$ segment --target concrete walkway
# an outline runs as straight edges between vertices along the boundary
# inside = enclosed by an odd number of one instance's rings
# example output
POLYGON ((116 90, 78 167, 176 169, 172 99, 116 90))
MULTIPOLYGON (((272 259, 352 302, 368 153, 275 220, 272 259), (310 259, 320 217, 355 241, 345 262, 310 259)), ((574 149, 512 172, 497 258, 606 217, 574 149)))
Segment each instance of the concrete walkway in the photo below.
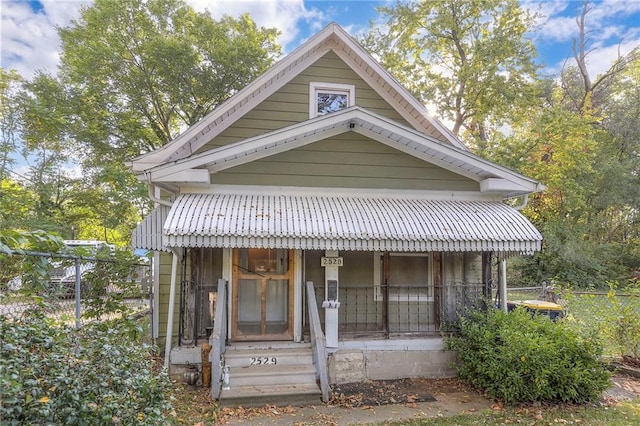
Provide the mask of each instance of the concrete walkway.
POLYGON ((334 425, 338 426, 377 423, 410 419, 450 416, 465 413, 471 413, 491 407, 491 402, 477 393, 453 390, 434 393, 436 401, 428 402, 383 405, 374 407, 368 406, 349 408, 341 406, 324 405, 301 407, 266 407, 255 409, 232 410, 225 411, 224 416, 220 419, 222 424, 235 425, 334 425))
MULTIPOLYGON (((227 425, 247 425, 251 426, 266 425, 289 425, 293 426, 312 425, 338 426, 376 424, 388 422, 422 418, 445 417, 461 414, 469 414, 492 408, 492 402, 478 393, 461 389, 447 388, 443 386, 437 386, 432 395, 437 400, 432 402, 424 402, 348 408, 343 406, 324 405, 301 407, 263 407, 254 409, 232 408, 223 410, 219 423, 227 425)), ((615 375, 613 379, 613 387, 603 394, 604 402, 613 402, 640 398, 640 379, 625 375, 615 375)))

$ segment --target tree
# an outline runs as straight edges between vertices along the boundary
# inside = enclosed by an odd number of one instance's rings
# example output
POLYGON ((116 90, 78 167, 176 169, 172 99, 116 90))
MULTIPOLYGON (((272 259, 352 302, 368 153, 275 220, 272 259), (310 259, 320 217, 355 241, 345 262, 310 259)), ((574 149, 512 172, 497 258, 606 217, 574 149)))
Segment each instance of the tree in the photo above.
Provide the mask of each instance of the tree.
POLYGON ((635 48, 632 52, 626 55, 619 54, 607 71, 593 79, 587 68, 587 57, 596 50, 589 45, 589 32, 586 28, 587 15, 593 10, 589 1, 583 1, 580 13, 575 19, 578 29, 578 36, 573 39, 572 48, 574 56, 575 64, 564 69, 561 75, 562 85, 565 95, 565 99, 574 110, 581 111, 586 107, 600 108, 610 91, 610 86, 615 80, 618 74, 624 71, 627 66, 640 58, 640 47, 635 48))
POLYGON ((32 216, 34 222, 22 224, 30 229, 36 224, 37 228, 62 234, 69 229, 65 219, 65 206, 73 195, 72 189, 75 178, 71 177, 66 169, 72 166, 67 162, 74 150, 67 131, 70 125, 66 91, 56 78, 40 72, 31 80, 24 83, 16 99, 16 106, 19 111, 21 127, 20 137, 22 144, 23 155, 30 165, 24 177, 24 185, 34 196, 36 200, 32 216))
POLYGON ((480 151, 485 150, 485 144, 490 138, 489 132, 507 120, 515 107, 531 104, 536 68, 533 62, 536 51, 531 41, 526 39, 526 33, 532 25, 534 17, 522 9, 517 0, 484 0, 478 1, 456 0, 434 1, 418 1, 400 2, 392 6, 377 9, 386 20, 386 27, 374 26, 362 42, 372 51, 378 54, 382 63, 402 81, 423 103, 434 104, 439 114, 453 123, 453 133, 459 136, 464 130, 478 142, 480 151))
POLYGON ((0 180, 6 179, 10 166, 16 161, 10 156, 18 150, 17 136, 20 129, 18 113, 16 106, 15 99, 18 91, 22 83, 22 79, 15 70, 6 70, 0 66, 0 169, 0 180))
POLYGON ((0 180, 0 229, 24 229, 26 224, 33 223, 32 215, 34 214, 36 201, 35 195, 24 187, 20 182, 7 178, 0 180))
POLYGON ((181 130, 197 122, 230 96, 241 89, 270 66, 281 50, 275 41, 278 34, 276 30, 260 28, 246 15, 238 19, 224 17, 217 22, 207 13, 197 13, 181 0, 97 0, 93 5, 83 8, 79 19, 60 31, 63 49, 61 71, 65 84, 72 88, 76 114, 74 131, 77 141, 88 146, 85 162, 90 165, 127 161, 140 154, 158 148, 172 140, 181 130))
POLYGON ((97 0, 92 5, 82 8, 80 18, 59 31, 62 41, 61 64, 57 78, 40 72, 33 80, 24 83, 15 103, 23 127, 19 129, 31 167, 23 185, 36 199, 33 215, 38 227, 55 231, 68 238, 74 228, 76 237, 102 239, 119 244, 128 244, 131 230, 149 208, 145 190, 125 165, 125 161, 168 143, 181 131, 199 120, 265 70, 281 52, 275 41, 278 34, 274 29, 258 28, 249 17, 212 19, 208 13, 197 13, 181 0, 97 0), (82 169, 81 178, 72 178, 66 170, 71 167, 82 169))
POLYGON ((524 263, 525 269, 538 280, 554 278, 580 286, 604 286, 607 280, 625 280, 631 272, 640 268, 640 120, 640 59, 637 49, 617 58, 608 70, 594 78, 590 75, 586 65, 587 55, 596 50, 588 44, 585 28, 591 9, 586 1, 576 19, 578 36, 574 41, 574 65, 567 65, 562 71, 560 82, 545 81, 540 107, 530 111, 525 120, 521 121, 493 154, 496 159, 546 183, 547 191, 534 196, 525 212, 541 229, 545 238, 543 251, 524 263))

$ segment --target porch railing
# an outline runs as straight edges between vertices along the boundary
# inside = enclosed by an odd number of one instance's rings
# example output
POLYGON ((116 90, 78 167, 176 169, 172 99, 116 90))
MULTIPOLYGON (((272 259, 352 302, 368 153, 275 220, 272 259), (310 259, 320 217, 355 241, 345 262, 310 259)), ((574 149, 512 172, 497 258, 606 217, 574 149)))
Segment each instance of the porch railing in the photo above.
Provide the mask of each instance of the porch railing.
POLYGON ((328 402, 330 397, 330 393, 328 381, 327 362, 327 355, 324 336, 321 325, 319 313, 313 282, 306 283, 309 318, 310 335, 313 354, 314 363, 316 367, 317 375, 319 379, 323 402, 328 402))
MULTIPOLYGON (((341 305, 339 312, 339 333, 354 333, 362 336, 379 334, 388 337, 393 334, 438 334, 442 332, 452 331, 462 315, 470 309, 484 305, 486 300, 483 295, 483 285, 479 283, 451 282, 438 286, 416 285, 369 285, 351 286, 346 283, 341 283, 339 298, 341 305)), ((315 288, 316 297, 323 297, 324 287, 315 288)))
POLYGON ((226 349, 227 323, 227 281, 219 278, 218 283, 216 306, 213 328, 210 338, 210 343, 212 347, 210 354, 211 368, 211 399, 218 399, 220 395, 221 389, 222 368, 221 361, 226 349))

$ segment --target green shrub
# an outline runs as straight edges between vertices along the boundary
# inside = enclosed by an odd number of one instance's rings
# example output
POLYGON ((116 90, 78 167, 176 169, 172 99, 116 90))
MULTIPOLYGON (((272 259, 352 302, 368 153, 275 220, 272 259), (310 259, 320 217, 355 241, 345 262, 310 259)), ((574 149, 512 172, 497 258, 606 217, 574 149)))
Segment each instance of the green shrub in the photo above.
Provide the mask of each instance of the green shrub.
POLYGON ((172 408, 166 397, 169 387, 169 380, 164 372, 153 372, 152 348, 140 342, 141 329, 131 320, 121 319, 115 322, 91 323, 78 330, 54 323, 43 315, 40 310, 26 311, 21 318, 12 320, 0 315, 0 392, 2 396, 0 407, 0 417, 3 425, 40 424, 96 425, 115 424, 167 424, 166 412, 172 408))
POLYGON ((594 335, 580 335, 566 326, 562 321, 555 323, 545 316, 534 315, 521 308, 509 313, 496 310, 485 312, 476 311, 461 321, 459 334, 446 339, 448 348, 457 351, 459 360, 457 367, 460 377, 492 397, 511 405, 524 402, 543 401, 559 401, 581 403, 596 400, 610 384, 610 374, 599 360, 603 348, 594 335))

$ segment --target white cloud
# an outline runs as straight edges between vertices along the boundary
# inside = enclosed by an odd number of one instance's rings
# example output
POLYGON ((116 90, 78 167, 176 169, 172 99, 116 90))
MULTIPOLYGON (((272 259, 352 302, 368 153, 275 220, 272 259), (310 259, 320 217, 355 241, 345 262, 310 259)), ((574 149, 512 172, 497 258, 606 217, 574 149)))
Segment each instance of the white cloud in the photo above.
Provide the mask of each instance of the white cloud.
POLYGON ((79 14, 80 5, 87 2, 75 1, 49 1, 41 1, 43 9, 36 13, 32 10, 29 2, 2 2, 1 27, 2 52, 1 61, 2 67, 9 69, 15 69, 26 78, 31 78, 36 70, 40 69, 50 73, 55 73, 59 60, 60 40, 57 33, 56 26, 66 25, 79 14))
POLYGON ((302 0, 273 0, 267 1, 245 0, 224 0, 212 2, 204 0, 186 0, 190 5, 199 11, 208 10, 216 20, 224 14, 237 17, 244 13, 248 13, 255 22, 260 26, 277 28, 281 33, 279 41, 286 53, 299 45, 300 26, 307 26, 311 34, 317 32, 329 22, 328 15, 316 8, 307 8, 302 0), (296 45, 290 45, 295 41, 296 45))

